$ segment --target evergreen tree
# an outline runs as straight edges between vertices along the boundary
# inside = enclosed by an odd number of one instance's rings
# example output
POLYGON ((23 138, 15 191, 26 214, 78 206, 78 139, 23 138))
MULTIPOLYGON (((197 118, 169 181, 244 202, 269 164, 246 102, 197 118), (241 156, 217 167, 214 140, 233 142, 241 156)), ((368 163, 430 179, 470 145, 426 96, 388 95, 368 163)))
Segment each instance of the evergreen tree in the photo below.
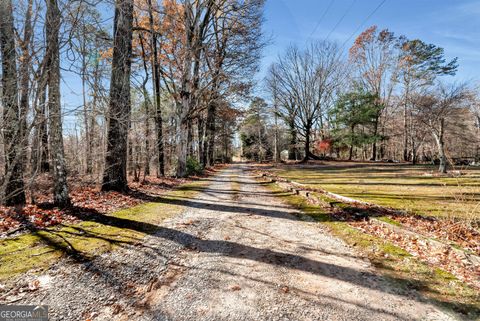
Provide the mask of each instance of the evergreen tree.
POLYGON ((382 139, 373 129, 378 113, 383 107, 379 102, 378 96, 369 92, 359 91, 355 91, 346 94, 340 97, 336 105, 331 112, 331 117, 333 121, 333 135, 336 147, 349 147, 349 160, 352 160, 354 147, 360 147, 368 144, 372 144, 382 139))

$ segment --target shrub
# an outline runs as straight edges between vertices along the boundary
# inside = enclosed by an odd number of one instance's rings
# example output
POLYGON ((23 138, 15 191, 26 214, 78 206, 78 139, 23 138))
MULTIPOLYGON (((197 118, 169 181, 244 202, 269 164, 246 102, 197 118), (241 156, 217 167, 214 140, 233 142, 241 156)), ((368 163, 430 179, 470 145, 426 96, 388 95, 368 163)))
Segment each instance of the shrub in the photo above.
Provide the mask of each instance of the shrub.
POLYGON ((187 175, 189 176, 194 175, 198 175, 203 173, 203 168, 202 166, 196 158, 192 157, 188 157, 187 160, 186 165, 187 175))

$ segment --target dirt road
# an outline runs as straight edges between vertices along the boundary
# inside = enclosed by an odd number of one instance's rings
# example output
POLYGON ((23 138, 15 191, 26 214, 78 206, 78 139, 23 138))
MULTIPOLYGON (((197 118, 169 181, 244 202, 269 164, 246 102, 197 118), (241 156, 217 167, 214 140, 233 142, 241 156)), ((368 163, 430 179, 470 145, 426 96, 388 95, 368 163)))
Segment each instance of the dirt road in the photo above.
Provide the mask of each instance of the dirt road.
POLYGON ((341 242, 331 236, 317 223, 298 219, 293 209, 283 204, 280 198, 266 189, 249 174, 244 165, 236 165, 227 168, 211 179, 209 186, 194 199, 182 201, 184 213, 165 222, 155 234, 148 236, 143 244, 128 247, 102 256, 90 262, 70 266, 60 264, 43 277, 41 288, 34 294, 23 299, 21 303, 41 303, 50 305, 55 319, 76 320, 82 319, 103 320, 256 320, 350 320, 455 320, 431 305, 420 302, 414 293, 400 294, 376 273, 370 264, 341 242))

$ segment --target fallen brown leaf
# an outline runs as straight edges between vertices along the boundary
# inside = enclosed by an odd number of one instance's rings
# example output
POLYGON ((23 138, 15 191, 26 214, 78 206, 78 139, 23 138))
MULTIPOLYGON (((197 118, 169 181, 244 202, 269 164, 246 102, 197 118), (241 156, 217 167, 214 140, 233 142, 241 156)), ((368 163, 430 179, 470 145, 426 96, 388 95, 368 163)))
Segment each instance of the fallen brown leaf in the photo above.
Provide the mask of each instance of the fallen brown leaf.
POLYGON ((241 287, 239 285, 235 285, 230 288, 232 291, 237 291, 241 290, 241 287))
POLYGON ((38 290, 38 289, 40 285, 40 281, 39 280, 35 280, 31 282, 30 282, 28 286, 28 288, 30 291, 34 291, 38 290))

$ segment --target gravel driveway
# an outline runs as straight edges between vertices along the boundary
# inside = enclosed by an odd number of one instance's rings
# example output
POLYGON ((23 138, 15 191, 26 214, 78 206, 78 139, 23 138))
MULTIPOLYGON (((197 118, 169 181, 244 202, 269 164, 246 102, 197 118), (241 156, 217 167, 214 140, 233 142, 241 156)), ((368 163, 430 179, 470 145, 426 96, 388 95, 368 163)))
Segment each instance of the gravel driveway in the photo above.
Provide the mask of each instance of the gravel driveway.
POLYGON ((53 312, 52 320, 226 320, 290 320, 294 321, 307 320, 455 320, 431 305, 419 301, 415 293, 399 293, 376 273, 372 266, 342 242, 331 236, 317 223, 300 220, 295 215, 295 210, 285 205, 274 193, 267 190, 250 175, 245 165, 234 165, 222 170, 195 199, 187 199, 182 202, 185 209, 182 214, 164 222, 157 233, 149 236, 140 244, 126 246, 119 250, 105 254, 89 262, 62 261, 40 278, 40 289, 24 296, 17 304, 48 304, 53 312))

